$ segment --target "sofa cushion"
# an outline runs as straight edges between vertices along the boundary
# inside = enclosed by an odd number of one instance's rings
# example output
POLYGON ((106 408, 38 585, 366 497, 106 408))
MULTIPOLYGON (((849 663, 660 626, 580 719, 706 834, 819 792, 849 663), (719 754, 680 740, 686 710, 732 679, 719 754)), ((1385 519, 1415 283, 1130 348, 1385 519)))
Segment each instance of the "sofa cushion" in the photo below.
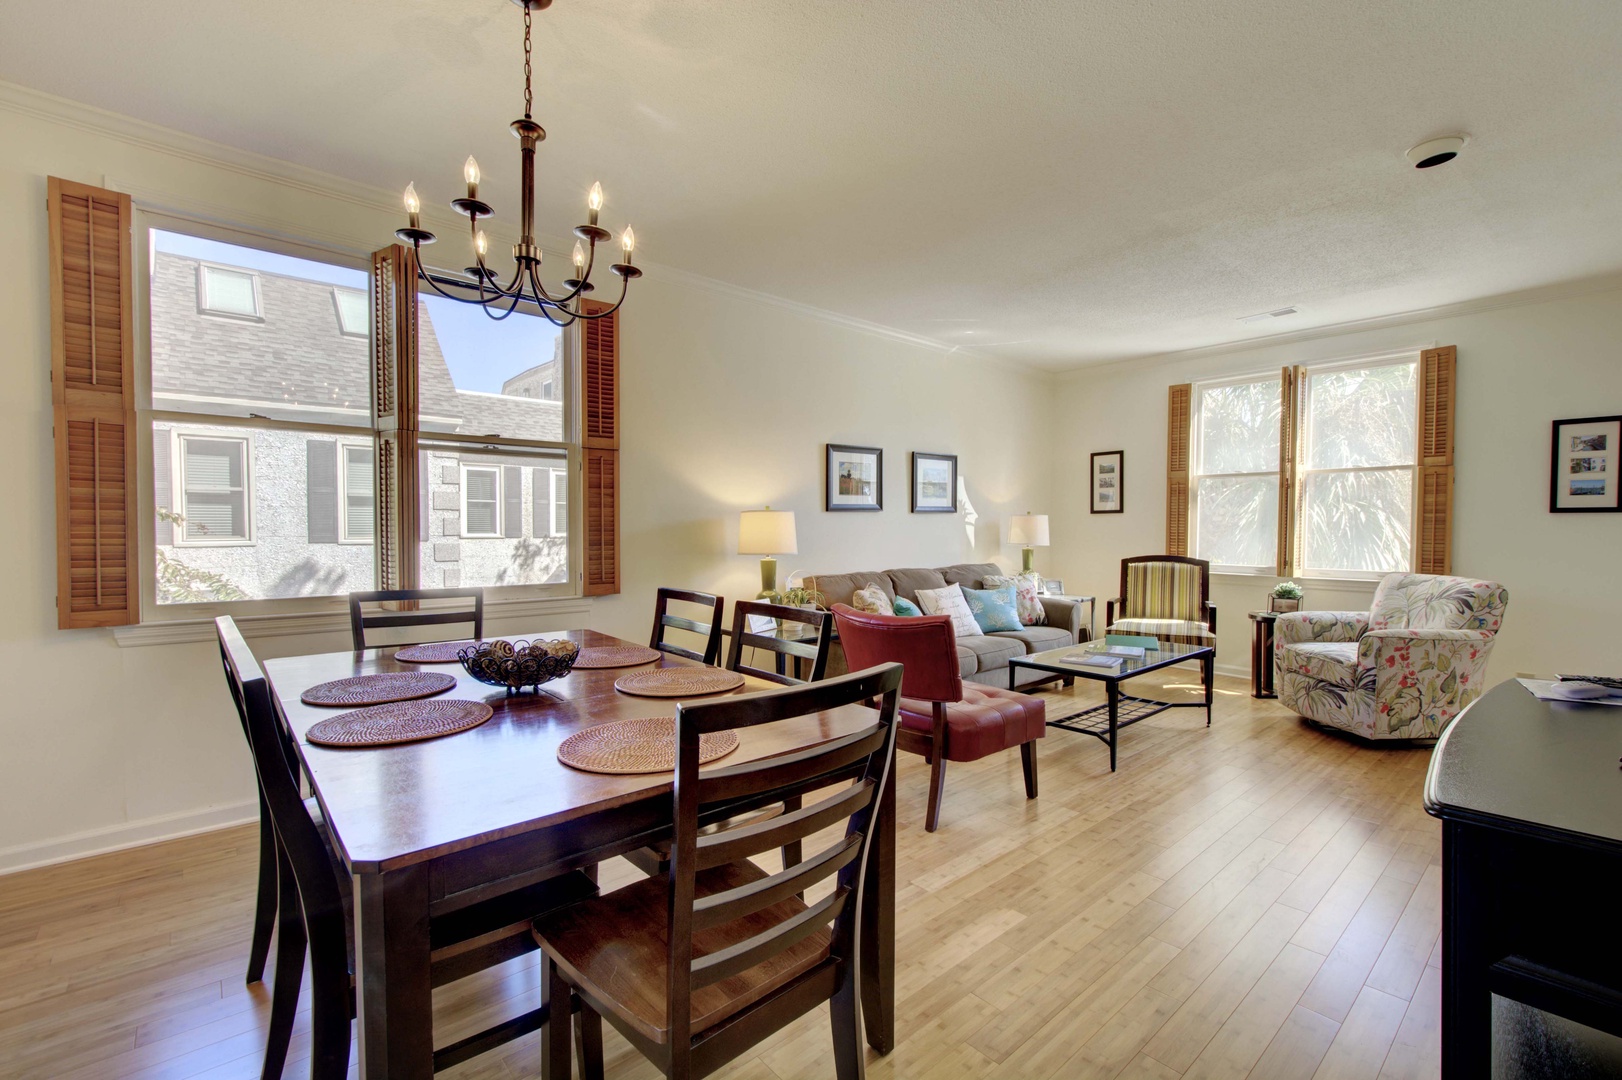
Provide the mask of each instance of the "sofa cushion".
POLYGON ((1009 659, 1026 654, 1025 644, 1008 634, 982 635, 958 639, 958 647, 971 649, 976 657, 976 674, 1007 667, 1009 659))
POLYGON ((803 583, 805 587, 814 589, 822 594, 822 606, 830 610, 836 603, 851 606, 854 593, 857 589, 875 584, 893 601, 895 592, 888 575, 883 572, 853 572, 845 574, 823 574, 806 576, 803 583))
MULTIPOLYGON (((1040 698, 999 688, 965 684, 963 701, 947 704, 945 759, 956 761, 973 761, 1045 736, 1045 702, 1040 698)), ((933 707, 931 702, 903 697, 900 701, 900 719, 903 727, 929 734, 933 726, 933 707)))
POLYGON ((1014 576, 990 575, 983 579, 983 587, 988 588, 1011 586, 1015 588, 1020 621, 1025 625, 1042 625, 1047 623, 1046 611, 1041 601, 1040 576, 1036 571, 1032 571, 1014 576))
POLYGON ((1205 623, 1172 619, 1133 618, 1119 620, 1107 628, 1107 632, 1162 637, 1177 637, 1215 640, 1215 636, 1205 623))
POLYGON ((1280 662, 1284 670, 1342 687, 1355 688, 1358 650, 1358 642, 1312 642, 1287 644, 1280 652, 1280 662))
POLYGON ((859 611, 871 614, 890 616, 895 614, 891 597, 883 589, 876 585, 869 585, 854 591, 851 606, 859 611))
POLYGON ((905 568, 886 571, 893 595, 899 595, 918 603, 917 593, 921 589, 944 589, 948 583, 938 570, 915 568, 905 568))
POLYGON ((966 588, 981 588, 985 577, 1000 575, 1005 572, 994 563, 981 563, 979 564, 957 564, 941 567, 937 570, 948 584, 958 584, 966 588))
POLYGON ((1016 631, 999 632, 988 636, 995 638, 1011 639, 1021 642, 1027 654, 1072 646, 1076 643, 1068 631, 1062 628, 1053 626, 1032 626, 1016 631))
POLYGON ((999 588, 983 589, 963 588, 963 594, 971 612, 983 633, 1018 630, 1021 626, 1014 585, 1007 585, 999 588))
POLYGON ((918 604, 927 615, 947 616, 951 620, 952 628, 957 638, 964 639, 981 635, 982 631, 971 610, 960 586, 953 585, 938 589, 921 589, 918 593, 918 604))
POLYGON ((960 677, 966 677, 976 674, 979 669, 979 658, 975 651, 967 647, 960 642, 956 646, 960 677))

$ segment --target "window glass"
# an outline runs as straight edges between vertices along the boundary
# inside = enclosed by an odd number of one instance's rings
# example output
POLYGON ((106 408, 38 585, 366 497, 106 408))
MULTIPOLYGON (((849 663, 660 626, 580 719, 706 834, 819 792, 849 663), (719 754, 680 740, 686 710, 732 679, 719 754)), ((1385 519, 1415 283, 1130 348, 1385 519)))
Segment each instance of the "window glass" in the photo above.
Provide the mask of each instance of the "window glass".
POLYGON ((565 440, 564 410, 556 387, 562 386, 563 342, 561 330, 542 317, 520 310, 496 322, 478 307, 427 294, 419 297, 419 355, 421 431, 557 442, 565 440))
POLYGON ((247 443, 246 439, 223 439, 182 435, 183 535, 187 543, 233 542, 248 539, 247 443))
POLYGON ((369 336, 369 300, 366 292, 346 289, 334 289, 333 294, 341 332, 347 335, 365 337, 369 336))
POLYGON ((1194 528, 1193 553, 1219 567, 1268 568, 1276 563, 1281 382, 1276 378, 1201 388, 1197 395, 1195 465, 1192 487, 1194 528))
POLYGON ((1409 569, 1412 544, 1413 471, 1409 469, 1356 472, 1322 472, 1307 474, 1301 487, 1301 509, 1304 569, 1368 572, 1397 572, 1409 569))
POLYGON ((344 447, 344 538, 346 542, 373 542, 375 527, 374 458, 373 448, 369 445, 361 446, 349 445, 344 447))
POLYGON ((1325 469, 1410 465, 1414 463, 1417 440, 1417 393, 1415 364, 1407 363, 1310 375, 1307 380, 1306 468, 1325 469))
POLYGON ((563 469, 553 469, 551 473, 553 494, 551 509, 551 536, 560 537, 567 535, 568 515, 567 509, 568 487, 568 472, 563 469))
POLYGON ((464 466, 462 480, 462 515, 463 535, 471 537, 491 537, 499 535, 501 470, 495 468, 464 466))
POLYGON ((475 452, 454 443, 428 442, 422 448, 420 504, 424 531, 420 560, 423 587, 486 587, 567 583, 571 580, 568 523, 568 460, 564 451, 538 448, 475 452))
POLYGON ((236 270, 204 265, 201 269, 203 290, 200 306, 208 312, 248 316, 259 315, 254 275, 236 270))
POLYGON ((1197 556, 1219 566, 1244 567, 1268 567, 1275 564, 1278 511, 1278 477, 1274 476, 1199 478, 1195 490, 1197 531, 1194 544, 1197 556))
POLYGON ((1277 472, 1278 466, 1281 385, 1277 378, 1241 384, 1204 388, 1199 396, 1200 474, 1214 474, 1277 472))

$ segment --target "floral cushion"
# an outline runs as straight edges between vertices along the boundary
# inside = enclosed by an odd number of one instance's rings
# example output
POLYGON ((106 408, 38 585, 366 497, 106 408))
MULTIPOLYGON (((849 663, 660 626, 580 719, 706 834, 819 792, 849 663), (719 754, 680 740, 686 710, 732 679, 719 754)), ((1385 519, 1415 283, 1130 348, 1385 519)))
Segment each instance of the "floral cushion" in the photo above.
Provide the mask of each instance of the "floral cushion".
POLYGON ((983 636, 979 625, 969 608, 960 585, 953 584, 940 589, 919 589, 916 593, 919 605, 925 613, 932 615, 946 615, 950 617, 955 634, 958 638, 983 636))
POLYGON ((1507 603, 1507 589, 1495 582, 1457 577, 1392 573, 1382 580, 1376 592, 1369 617, 1369 629, 1466 629, 1495 631, 1500 628, 1507 603))
POLYGON ((851 606, 860 612, 887 616, 895 614, 890 598, 877 585, 870 585, 855 591, 852 596, 851 606))
POLYGON ((995 589, 963 589, 963 595, 982 633, 1010 632, 1022 630, 1022 625, 1016 603, 1015 586, 1010 584, 995 589))
POLYGON ((1357 642, 1316 642, 1294 644, 1281 653, 1284 669, 1322 681, 1350 688, 1355 686, 1357 680, 1358 646, 1357 642))
POLYGON ((1014 576, 990 576, 982 579, 982 585, 989 589, 1013 585, 1016 591, 1019 620, 1024 625, 1045 625, 1047 621, 1046 611, 1041 602, 1041 577, 1037 572, 1032 571, 1014 576))

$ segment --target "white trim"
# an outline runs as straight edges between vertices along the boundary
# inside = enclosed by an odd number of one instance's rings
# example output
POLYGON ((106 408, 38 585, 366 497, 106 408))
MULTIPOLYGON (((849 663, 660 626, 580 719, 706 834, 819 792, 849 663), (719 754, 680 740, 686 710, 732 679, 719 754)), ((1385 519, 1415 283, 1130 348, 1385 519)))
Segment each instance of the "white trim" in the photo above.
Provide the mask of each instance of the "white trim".
POLYGON ((345 440, 340 438, 337 442, 339 475, 338 479, 337 508, 339 525, 338 538, 339 545, 361 546, 375 544, 375 535, 369 534, 363 539, 350 539, 349 534, 349 477, 348 454, 350 450, 365 450, 371 455, 370 472, 372 487, 373 524, 375 529, 378 500, 376 478, 377 463, 375 440, 345 440))
POLYGON ((207 548, 246 547, 255 545, 254 483, 252 463, 255 449, 253 432, 234 435, 175 427, 169 431, 172 441, 171 467, 174 475, 171 493, 171 503, 180 505, 179 513, 183 520, 190 520, 185 474, 186 441, 190 439, 223 442, 236 442, 242 445, 244 535, 215 540, 185 538, 185 524, 176 525, 173 537, 173 546, 183 548, 207 548))
POLYGON ((459 536, 464 539, 490 539, 503 537, 503 468, 499 465, 470 464, 461 462, 459 498, 460 502, 459 536), (488 533, 471 533, 468 528, 469 485, 468 478, 471 471, 488 472, 494 474, 494 522, 493 531, 488 533))
POLYGON ((103 827, 52 839, 0 849, 0 875, 8 874, 251 823, 258 820, 257 799, 237 803, 163 815, 103 827))

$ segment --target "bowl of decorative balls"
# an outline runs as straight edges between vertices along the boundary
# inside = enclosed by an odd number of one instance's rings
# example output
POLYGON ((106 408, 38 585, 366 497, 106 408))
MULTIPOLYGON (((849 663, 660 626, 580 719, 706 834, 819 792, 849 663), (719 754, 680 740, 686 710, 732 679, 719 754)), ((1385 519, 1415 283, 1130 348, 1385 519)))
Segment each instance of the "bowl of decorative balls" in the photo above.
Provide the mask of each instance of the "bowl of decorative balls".
POLYGON ((477 643, 459 651, 458 657, 465 670, 477 680, 486 684, 505 688, 510 696, 527 687, 533 687, 538 693, 540 685, 569 674, 575 664, 581 646, 569 640, 539 640, 533 641, 496 639, 477 643))

